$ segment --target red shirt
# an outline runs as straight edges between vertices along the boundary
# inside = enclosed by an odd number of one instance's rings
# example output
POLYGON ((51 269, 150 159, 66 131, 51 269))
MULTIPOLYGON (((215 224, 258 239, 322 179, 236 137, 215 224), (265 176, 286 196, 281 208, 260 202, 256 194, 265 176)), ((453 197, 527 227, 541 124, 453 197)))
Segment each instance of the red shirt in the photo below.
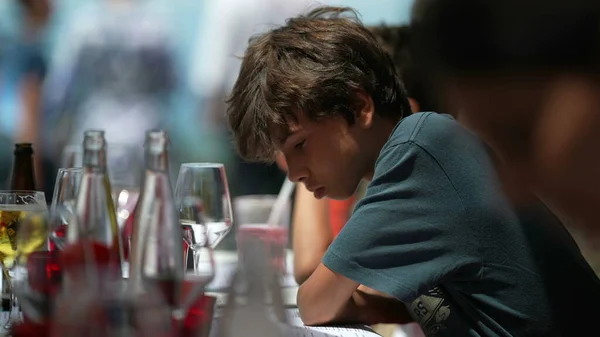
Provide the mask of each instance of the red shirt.
POLYGON ((329 207, 329 221, 334 239, 339 233, 349 218, 355 202, 355 196, 345 200, 335 200, 329 199, 328 205, 329 207))

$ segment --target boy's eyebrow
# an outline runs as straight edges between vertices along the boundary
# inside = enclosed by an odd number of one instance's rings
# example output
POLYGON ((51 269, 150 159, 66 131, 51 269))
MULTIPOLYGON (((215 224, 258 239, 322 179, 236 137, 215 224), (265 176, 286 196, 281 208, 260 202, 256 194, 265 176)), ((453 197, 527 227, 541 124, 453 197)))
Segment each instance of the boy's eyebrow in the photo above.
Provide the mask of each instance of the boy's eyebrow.
POLYGON ((286 128, 282 130, 278 137, 276 139, 276 145, 281 147, 285 146, 286 143, 289 139, 291 137, 300 131, 299 127, 295 125, 291 125, 286 128))

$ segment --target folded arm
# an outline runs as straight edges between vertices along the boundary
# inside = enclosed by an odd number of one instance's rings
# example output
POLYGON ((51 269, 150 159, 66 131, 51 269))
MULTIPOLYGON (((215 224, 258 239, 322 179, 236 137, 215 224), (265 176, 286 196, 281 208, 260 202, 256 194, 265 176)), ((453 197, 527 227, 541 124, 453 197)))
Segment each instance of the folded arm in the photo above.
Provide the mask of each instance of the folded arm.
POLYGON ((304 323, 308 325, 315 325, 335 323, 359 323, 363 324, 394 323, 402 324, 414 321, 408 313, 406 306, 400 301, 362 286, 351 280, 330 270, 325 265, 320 264, 315 271, 299 289, 297 301, 301 317, 304 323))
POLYGON ((305 188, 303 184, 297 184, 296 197, 292 224, 293 236, 294 260, 294 276, 297 283, 301 284, 306 281, 318 266, 333 239, 332 233, 327 218, 328 213, 327 200, 323 199, 319 200, 314 197, 312 193, 305 188))

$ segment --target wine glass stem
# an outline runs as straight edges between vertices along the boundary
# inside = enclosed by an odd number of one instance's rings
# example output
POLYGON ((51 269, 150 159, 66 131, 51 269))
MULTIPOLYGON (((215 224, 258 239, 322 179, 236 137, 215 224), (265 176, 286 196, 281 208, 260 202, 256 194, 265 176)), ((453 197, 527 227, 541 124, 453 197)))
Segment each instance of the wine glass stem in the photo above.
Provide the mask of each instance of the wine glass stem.
POLYGON ((200 252, 195 249, 192 249, 193 255, 193 262, 194 274, 198 274, 199 270, 199 263, 201 255, 200 252))

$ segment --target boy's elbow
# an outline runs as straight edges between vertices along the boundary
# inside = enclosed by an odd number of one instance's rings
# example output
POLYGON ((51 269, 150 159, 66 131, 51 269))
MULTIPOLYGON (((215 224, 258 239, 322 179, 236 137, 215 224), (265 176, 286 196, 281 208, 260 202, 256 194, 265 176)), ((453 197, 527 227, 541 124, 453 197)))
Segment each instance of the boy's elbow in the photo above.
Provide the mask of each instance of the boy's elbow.
POLYGON ((316 250, 314 251, 306 252, 299 251, 294 257, 294 277, 296 282, 301 285, 313 274, 321 262, 322 259, 325 254, 325 251, 321 252, 321 251, 316 250))
POLYGON ((300 285, 302 285, 312 274, 315 270, 317 266, 311 266, 304 264, 298 264, 294 266, 294 277, 296 282, 300 285))
POLYGON ((311 301, 304 290, 306 288, 301 286, 298 291, 297 298, 297 302, 300 315, 302 322, 306 325, 322 325, 330 323, 334 321, 336 317, 336 313, 331 310, 322 310, 325 308, 319 308, 316 301, 311 301))

